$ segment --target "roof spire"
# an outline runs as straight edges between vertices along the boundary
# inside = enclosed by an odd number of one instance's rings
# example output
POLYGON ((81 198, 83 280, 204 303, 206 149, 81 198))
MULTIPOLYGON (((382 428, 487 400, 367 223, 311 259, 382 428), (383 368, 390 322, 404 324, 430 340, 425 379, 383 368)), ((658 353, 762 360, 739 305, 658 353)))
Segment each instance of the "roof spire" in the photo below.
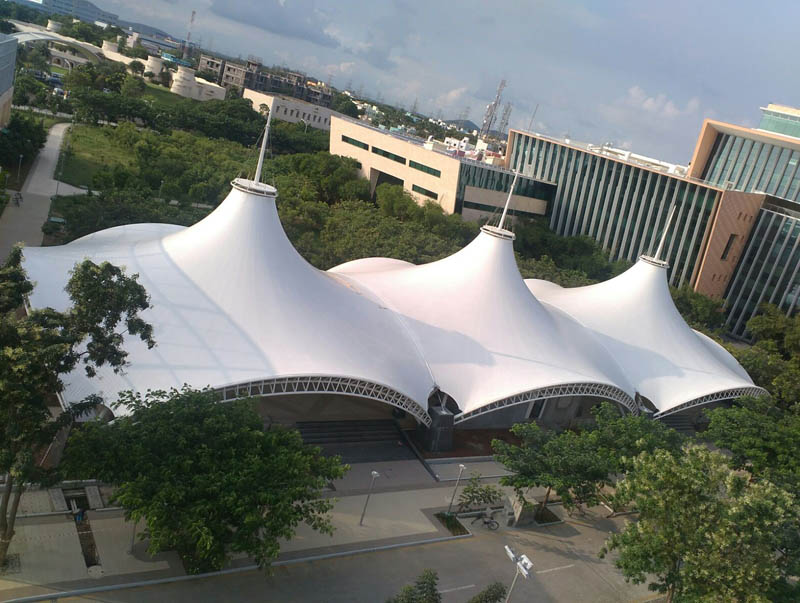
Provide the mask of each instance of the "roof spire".
POLYGON ((254 178, 253 180, 259 184, 261 181, 261 176, 266 149, 271 121, 271 109, 268 114, 261 147, 257 166, 254 178))
POLYGON ((515 172, 514 177, 511 184, 506 202, 498 225, 498 229, 503 229, 503 227, 511 199, 516 182, 520 172, 515 172))
MULTIPOLYGON (((515 185, 519 176, 519 172, 524 168, 527 163, 528 157, 530 150, 530 145, 526 150, 520 170, 515 172, 513 181, 512 181, 509 192, 498 226, 499 229, 503 229, 504 222, 506 217, 515 185)), ((531 117, 528 130, 531 130, 533 122, 539 106, 538 102, 531 117)))
POLYGON ((674 213, 676 207, 674 203, 670 209, 664 229, 658 247, 654 256, 654 259, 662 261, 660 257, 662 251, 665 243, 666 237, 668 233, 674 213))

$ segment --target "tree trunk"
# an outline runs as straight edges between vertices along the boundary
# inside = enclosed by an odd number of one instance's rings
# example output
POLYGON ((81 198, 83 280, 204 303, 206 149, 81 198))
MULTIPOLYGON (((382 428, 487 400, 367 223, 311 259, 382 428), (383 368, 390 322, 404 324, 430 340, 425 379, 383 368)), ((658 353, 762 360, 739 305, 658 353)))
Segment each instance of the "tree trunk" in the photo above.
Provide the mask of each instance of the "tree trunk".
POLYGON ((25 488, 21 483, 16 492, 12 496, 13 484, 13 478, 8 474, 6 485, 0 505, 0 568, 5 564, 8 550, 12 539, 15 533, 14 528, 17 514, 22 494, 25 488), (9 500, 11 500, 11 505, 9 510, 9 500))
POLYGON ((551 491, 551 487, 548 487, 546 491, 545 496, 541 504, 538 512, 537 513, 540 517, 546 508, 549 498, 551 491))

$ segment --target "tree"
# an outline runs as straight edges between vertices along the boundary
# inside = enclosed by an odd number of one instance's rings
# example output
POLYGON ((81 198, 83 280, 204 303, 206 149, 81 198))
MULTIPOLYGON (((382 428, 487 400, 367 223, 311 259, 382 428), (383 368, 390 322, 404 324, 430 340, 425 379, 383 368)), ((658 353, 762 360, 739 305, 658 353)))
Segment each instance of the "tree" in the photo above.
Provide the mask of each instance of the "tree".
MULTIPOLYGON (((398 595, 387 600, 387 603, 441 603, 442 597, 438 590, 438 575, 436 571, 427 568, 416 580, 414 584, 405 586, 398 595)), ((506 594, 506 588, 500 582, 494 582, 467 602, 470 603, 498 603, 503 600, 506 594)))
POLYGON ((597 454, 604 457, 611 472, 617 474, 625 474, 631 470, 633 459, 643 452, 653 453, 657 450, 663 450, 675 455, 681 454, 684 437, 676 431, 659 421, 655 421, 642 415, 620 414, 618 406, 608 402, 604 402, 591 409, 595 419, 595 426, 585 433, 592 442, 597 454))
POLYGON ((746 398, 738 399, 736 406, 728 408, 717 408, 705 412, 711 421, 704 435, 716 445, 732 453, 731 463, 734 468, 747 470, 757 477, 768 480, 791 491, 800 490, 800 417, 798 413, 782 409, 769 398, 746 398))
POLYGON ((694 291, 688 283, 679 288, 671 288, 672 297, 676 307, 686 322, 692 327, 705 332, 716 332, 723 328, 725 318, 725 314, 723 309, 724 301, 716 300, 694 291))
POLYGON ((176 549, 190 574, 221 569, 232 553, 249 553, 262 568, 278 555, 280 539, 291 539, 297 525, 303 522, 322 533, 333 533, 328 513, 332 507, 331 499, 320 499, 322 489, 332 480, 342 477, 346 469, 337 458, 321 457, 318 449, 305 445, 297 431, 275 427, 266 432, 251 400, 222 403, 214 392, 186 389, 122 395, 114 408, 126 408, 129 413, 110 424, 90 423, 70 436, 63 464, 68 475, 81 478, 93 476, 117 487, 112 499, 124 509, 129 520, 146 522, 150 554, 176 549))
POLYGON ((539 518, 547 506, 552 489, 557 492, 568 510, 596 502, 599 490, 608 476, 608 468, 603 458, 596 455, 589 441, 572 432, 555 433, 541 428, 535 423, 521 423, 513 426, 510 431, 521 440, 519 446, 495 439, 492 444, 496 460, 504 465, 513 474, 501 477, 501 484, 514 488, 520 500, 524 501, 529 488, 546 487, 545 495, 536 513, 539 518))
POLYGON ((140 76, 144 73, 145 65, 141 61, 137 60, 133 60, 132 62, 128 64, 128 69, 134 74, 140 76))
POLYGON ((360 112, 356 106, 348 96, 344 94, 338 93, 334 95, 331 108, 335 111, 354 118, 359 118, 360 112))
POLYGON ((764 594, 780 580, 787 561, 777 553, 783 531, 796 526, 797 512, 794 496, 767 481, 752 482, 748 475, 731 471, 723 456, 699 446, 687 446, 684 455, 675 456, 666 451, 644 452, 633 462, 633 471, 618 488, 618 493, 640 512, 638 521, 631 521, 621 532, 611 535, 601 553, 601 558, 611 551, 619 552, 615 563, 627 580, 641 584, 654 576, 650 589, 667 595, 667 600, 768 601, 764 594))
POLYGON ((491 484, 481 484, 479 473, 472 473, 467 483, 464 487, 459 497, 459 512, 480 506, 489 506, 495 503, 501 499, 503 495, 502 490, 491 484))
POLYGON ((121 88, 120 92, 123 96, 137 98, 141 96, 146 91, 146 84, 142 78, 130 74, 126 76, 121 88))
POLYGON ((17 510, 21 497, 28 483, 50 484, 57 476, 56 472, 45 464, 42 452, 52 441, 55 435, 96 402, 92 399, 54 417, 52 397, 63 389, 62 377, 81 364, 89 376, 94 376, 97 367, 108 365, 118 373, 125 365, 127 355, 123 347, 126 337, 139 338, 151 348, 154 344, 151 327, 138 314, 149 307, 149 300, 136 275, 127 276, 118 268, 106 262, 99 265, 87 260, 75 266, 66 288, 73 306, 62 313, 51 308, 21 311, 27 296, 34 288, 22 267, 22 249, 16 246, 0 271, 0 339, 3 343, 3 353, 0 357, 0 474, 8 474, 0 499, 0 566, 4 561, 13 536, 17 510))

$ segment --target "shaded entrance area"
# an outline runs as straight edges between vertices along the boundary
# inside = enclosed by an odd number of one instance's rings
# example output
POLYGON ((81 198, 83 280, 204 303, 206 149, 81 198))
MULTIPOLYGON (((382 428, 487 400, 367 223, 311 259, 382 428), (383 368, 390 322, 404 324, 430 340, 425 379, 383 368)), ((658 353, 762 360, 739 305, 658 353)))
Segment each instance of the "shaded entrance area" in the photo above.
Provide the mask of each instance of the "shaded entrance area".
POLYGON ((383 402, 336 394, 302 394, 266 397, 259 399, 256 407, 266 426, 281 425, 297 428, 306 443, 320 447, 324 455, 340 455, 342 462, 350 464, 377 462, 417 460, 415 453, 409 446, 401 430, 414 428, 417 424, 414 418, 397 408, 383 402))
POLYGON ((344 463, 352 464, 369 462, 411 460, 416 460, 416 456, 407 443, 396 422, 390 419, 373 420, 327 421, 298 422, 296 426, 305 443, 320 447, 324 455, 339 455, 344 463))

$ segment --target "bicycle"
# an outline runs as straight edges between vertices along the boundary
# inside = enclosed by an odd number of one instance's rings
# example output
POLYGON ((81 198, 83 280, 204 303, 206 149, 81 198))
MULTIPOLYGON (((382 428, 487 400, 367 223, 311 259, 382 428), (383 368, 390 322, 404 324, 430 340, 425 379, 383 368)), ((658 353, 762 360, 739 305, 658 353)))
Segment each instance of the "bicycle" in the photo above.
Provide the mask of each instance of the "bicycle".
POLYGON ((471 524, 476 523, 479 519, 482 520, 484 526, 488 529, 492 531, 497 530, 500 524, 493 517, 497 511, 488 512, 484 511, 471 522, 471 524))

